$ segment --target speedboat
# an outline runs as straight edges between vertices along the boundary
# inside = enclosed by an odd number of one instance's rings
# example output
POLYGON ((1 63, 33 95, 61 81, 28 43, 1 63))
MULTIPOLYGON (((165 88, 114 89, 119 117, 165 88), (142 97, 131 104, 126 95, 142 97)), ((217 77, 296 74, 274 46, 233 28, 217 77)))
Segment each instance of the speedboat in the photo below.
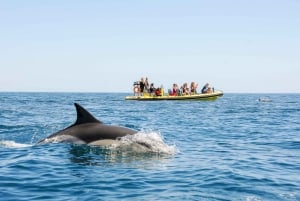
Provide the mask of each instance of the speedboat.
POLYGON ((219 90, 215 90, 215 91, 208 93, 197 93, 185 95, 171 95, 165 94, 158 96, 153 94, 147 93, 140 94, 131 96, 126 96, 125 99, 126 100, 148 101, 170 100, 214 100, 222 96, 223 96, 223 91, 219 90))

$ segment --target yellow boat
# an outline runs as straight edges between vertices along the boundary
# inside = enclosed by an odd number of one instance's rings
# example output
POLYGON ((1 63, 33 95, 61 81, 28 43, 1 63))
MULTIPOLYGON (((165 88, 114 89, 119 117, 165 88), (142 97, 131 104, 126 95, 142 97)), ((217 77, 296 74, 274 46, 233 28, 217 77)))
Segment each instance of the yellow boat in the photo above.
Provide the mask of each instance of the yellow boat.
POLYGON ((148 101, 170 100, 214 100, 223 95, 223 92, 220 90, 216 90, 216 91, 209 93, 199 93, 188 95, 181 95, 177 96, 167 95, 165 94, 161 96, 152 95, 148 93, 144 93, 143 95, 130 96, 126 96, 125 99, 126 100, 148 101))

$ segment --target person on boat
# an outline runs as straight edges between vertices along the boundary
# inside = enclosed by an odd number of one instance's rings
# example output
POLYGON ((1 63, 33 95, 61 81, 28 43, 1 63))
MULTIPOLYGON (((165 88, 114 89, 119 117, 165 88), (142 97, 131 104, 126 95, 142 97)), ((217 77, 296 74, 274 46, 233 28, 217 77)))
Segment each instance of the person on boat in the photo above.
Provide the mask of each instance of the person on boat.
POLYGON ((156 88, 155 93, 156 96, 161 96, 162 95, 161 90, 161 88, 156 88))
POLYGON ((154 83, 151 83, 150 86, 149 91, 152 96, 155 92, 155 90, 154 83))
POLYGON ((212 93, 212 90, 210 86, 209 87, 209 83, 206 83, 203 87, 201 91, 201 93, 212 93))
POLYGON ((184 95, 188 95, 189 94, 189 90, 188 85, 187 83, 184 83, 181 87, 182 94, 184 95))
POLYGON ((197 92, 198 83, 197 85, 195 82, 191 82, 190 89, 191 94, 196 94, 197 92))
POLYGON ((178 96, 180 93, 180 91, 177 84, 175 82, 173 85, 173 88, 171 92, 170 93, 171 96, 178 96))
POLYGON ((144 78, 142 77, 140 82, 139 83, 140 89, 140 93, 143 93, 144 91, 145 85, 144 78))
POLYGON ((147 92, 149 92, 149 86, 148 77, 145 78, 144 86, 144 90, 147 92))

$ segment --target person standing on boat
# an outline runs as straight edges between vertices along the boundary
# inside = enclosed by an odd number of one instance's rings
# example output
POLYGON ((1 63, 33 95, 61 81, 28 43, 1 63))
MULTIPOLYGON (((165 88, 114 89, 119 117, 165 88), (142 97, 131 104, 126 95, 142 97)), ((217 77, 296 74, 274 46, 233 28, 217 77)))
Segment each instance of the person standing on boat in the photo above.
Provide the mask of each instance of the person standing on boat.
POLYGON ((151 83, 150 86, 149 91, 152 96, 155 92, 155 90, 154 83, 151 83))
POLYGON ((142 76, 140 83, 139 82, 140 89, 140 93, 143 93, 144 92, 145 84, 144 79, 142 76))
POLYGON ((149 92, 149 84, 147 76, 144 83, 145 84, 144 89, 146 92, 149 92))

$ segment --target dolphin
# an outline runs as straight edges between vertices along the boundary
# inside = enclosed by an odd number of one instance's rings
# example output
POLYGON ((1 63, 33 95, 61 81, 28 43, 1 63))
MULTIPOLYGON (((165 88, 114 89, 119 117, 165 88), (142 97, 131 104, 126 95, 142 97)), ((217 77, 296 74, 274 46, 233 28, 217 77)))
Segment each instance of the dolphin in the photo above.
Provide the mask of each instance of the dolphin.
POLYGON ((55 133, 40 141, 36 144, 42 144, 50 142, 68 143, 77 144, 102 145, 109 145, 115 142, 120 138, 128 135, 132 135, 138 132, 137 131, 129 128, 119 126, 109 125, 105 125, 104 123, 97 119, 85 109, 77 103, 74 103, 76 109, 77 115, 77 119, 75 123, 68 127, 55 133))

